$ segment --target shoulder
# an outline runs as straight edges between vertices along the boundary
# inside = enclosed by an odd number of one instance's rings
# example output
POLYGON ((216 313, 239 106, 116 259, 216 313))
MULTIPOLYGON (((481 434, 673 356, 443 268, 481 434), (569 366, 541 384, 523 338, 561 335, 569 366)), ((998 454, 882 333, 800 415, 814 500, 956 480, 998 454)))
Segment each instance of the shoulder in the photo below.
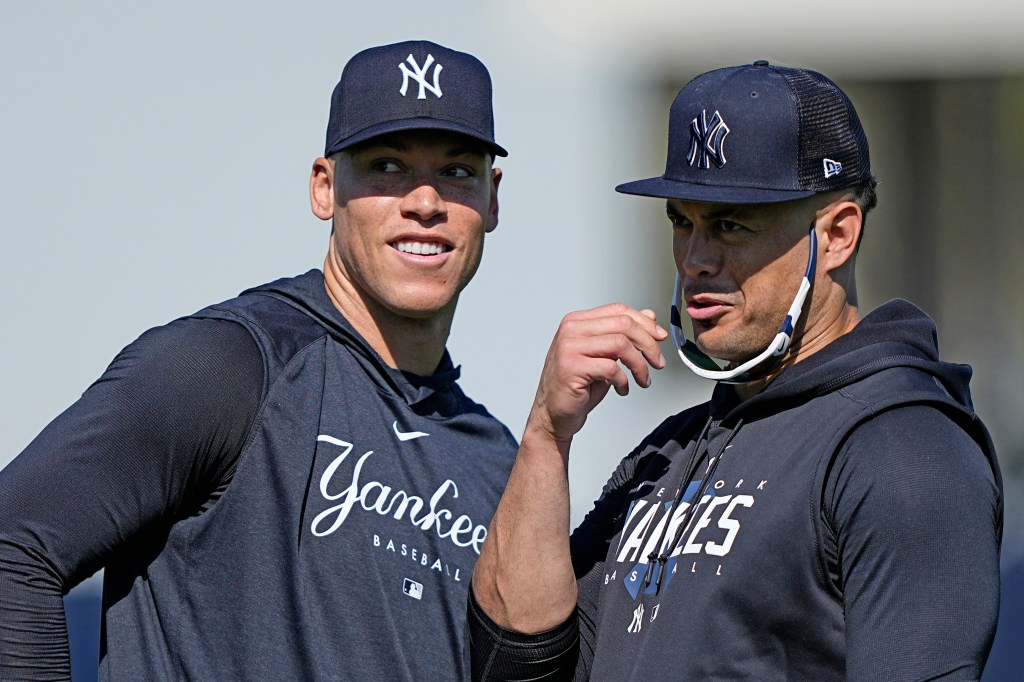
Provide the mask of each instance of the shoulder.
POLYGON ((904 404, 882 411, 861 422, 848 434, 839 454, 841 461, 846 461, 847 465, 895 476, 910 475, 922 476, 938 473, 965 475, 974 471, 992 481, 993 473, 984 449, 959 421, 946 411, 934 405, 920 404, 904 404))
POLYGON ((1002 485, 993 445, 985 427, 971 407, 969 398, 955 398, 937 377, 924 369, 908 366, 897 366, 888 368, 841 389, 826 403, 841 423, 829 450, 836 457, 829 467, 841 472, 845 469, 899 475, 904 468, 932 471, 963 468, 984 474, 997 489, 1002 485))
POLYGON ((261 288, 249 289, 235 298, 209 306, 191 315, 185 319, 198 320, 221 320, 234 322, 245 329, 263 354, 268 378, 272 380, 277 371, 308 346, 328 335, 328 331, 324 325, 310 309, 274 291, 261 288))
POLYGON ((128 372, 145 371, 149 373, 171 372, 194 379, 210 376, 219 377, 233 365, 241 365, 246 370, 262 375, 262 364, 258 347, 251 333, 243 326, 230 320, 183 318, 146 331, 117 355, 103 377, 122 376, 128 372))
POLYGON ((958 510, 966 514, 981 510, 992 524, 999 524, 1001 499, 998 469, 989 452, 949 414, 935 406, 923 404, 906 404, 881 411, 857 425, 847 436, 836 457, 826 494, 826 505, 840 522, 856 514, 878 516, 893 514, 904 521, 918 517, 926 527, 934 523, 935 514, 947 516, 958 510))
POLYGON ((227 406, 238 409, 245 404, 253 412, 262 395, 265 371, 262 355, 252 335, 244 326, 228 320, 185 318, 148 330, 118 354, 92 388, 100 390, 111 400, 133 407, 133 412, 159 413, 162 422, 172 414, 222 413, 227 406))

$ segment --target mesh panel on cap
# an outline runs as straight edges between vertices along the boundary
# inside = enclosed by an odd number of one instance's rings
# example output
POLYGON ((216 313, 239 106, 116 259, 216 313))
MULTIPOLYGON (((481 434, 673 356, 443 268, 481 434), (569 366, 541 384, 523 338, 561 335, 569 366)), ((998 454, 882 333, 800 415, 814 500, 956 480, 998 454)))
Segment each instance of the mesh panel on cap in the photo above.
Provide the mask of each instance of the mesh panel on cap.
POLYGON ((852 104, 842 91, 827 78, 813 71, 780 68, 776 69, 796 94, 799 131, 798 173, 800 185, 818 192, 842 189, 859 183, 870 175, 866 137, 852 104), (842 163, 842 171, 837 175, 826 178, 823 168, 824 157, 842 163))

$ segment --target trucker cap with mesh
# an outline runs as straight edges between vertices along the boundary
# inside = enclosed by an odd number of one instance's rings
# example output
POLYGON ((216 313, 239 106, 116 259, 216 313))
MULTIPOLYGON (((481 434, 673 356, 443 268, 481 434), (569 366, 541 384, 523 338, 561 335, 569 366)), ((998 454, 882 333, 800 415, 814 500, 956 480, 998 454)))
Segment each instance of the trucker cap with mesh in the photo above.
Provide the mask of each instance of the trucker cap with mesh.
POLYGON ((816 71, 772 65, 762 60, 752 64, 718 69, 697 76, 679 91, 670 109, 667 160, 664 175, 618 185, 617 192, 698 202, 733 204, 778 203, 857 185, 871 178, 868 144, 858 116, 848 96, 830 79, 816 71))

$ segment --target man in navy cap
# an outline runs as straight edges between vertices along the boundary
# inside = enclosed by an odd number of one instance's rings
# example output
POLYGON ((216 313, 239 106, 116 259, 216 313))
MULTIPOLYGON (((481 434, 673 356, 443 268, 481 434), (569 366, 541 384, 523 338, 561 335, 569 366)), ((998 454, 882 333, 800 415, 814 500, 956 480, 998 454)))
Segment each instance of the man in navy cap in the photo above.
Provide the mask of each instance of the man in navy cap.
POLYGON ((678 274, 670 327, 682 361, 697 375, 717 382, 709 402, 668 417, 620 463, 592 510, 570 537, 567 472, 571 439, 611 387, 625 395, 630 372, 641 387, 650 385, 650 370, 667 364, 657 345, 669 335, 652 313, 615 305, 569 314, 555 335, 512 474, 475 571, 470 608, 473 672, 476 679, 709 680, 978 680, 993 639, 998 609, 1002 492, 993 446, 969 399, 970 368, 939 360, 934 324, 920 309, 898 299, 862 316, 858 306, 853 262, 876 194, 865 135, 851 101, 831 80, 816 72, 757 63, 703 73, 683 88, 671 107, 666 171, 662 176, 620 185, 618 191, 664 199, 678 274))
POLYGON ((464 616, 469 579, 514 457, 516 441, 504 426, 461 392, 446 343, 459 295, 478 269, 486 235, 497 226, 500 172, 491 162, 506 151, 494 141, 490 74, 474 56, 418 40, 364 50, 348 61, 332 97, 324 155, 314 160, 310 182, 311 210, 333 224, 324 268, 247 290, 238 297, 149 331, 127 347, 74 405, 52 422, 0 476, 0 679, 67 679, 70 667, 62 596, 79 581, 105 568, 100 677, 111 680, 452 680, 465 677, 464 616))

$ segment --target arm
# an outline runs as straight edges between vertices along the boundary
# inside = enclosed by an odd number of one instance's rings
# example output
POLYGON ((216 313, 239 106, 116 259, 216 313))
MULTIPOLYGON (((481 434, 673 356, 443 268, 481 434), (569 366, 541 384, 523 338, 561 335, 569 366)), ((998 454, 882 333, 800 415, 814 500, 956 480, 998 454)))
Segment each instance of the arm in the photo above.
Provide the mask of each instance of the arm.
POLYGON ((125 349, 74 405, 59 416, 0 474, 0 679, 67 679, 71 672, 62 597, 76 584, 102 567, 107 556, 138 534, 169 526, 175 519, 200 512, 228 481, 258 405, 263 383, 263 360, 251 336, 240 326, 230 322, 190 320, 151 330, 125 349))
POLYGON ((599 498, 569 539, 570 552, 577 586, 576 609, 565 622, 548 631, 530 635, 501 628, 482 611, 471 590, 469 612, 473 679, 478 680, 499 680, 506 682, 521 680, 588 680, 590 675, 598 632, 597 623, 599 600, 606 574, 605 563, 611 543, 622 529, 623 515, 629 506, 629 496, 650 458, 660 453, 666 441, 679 432, 679 419, 674 415, 664 421, 621 461, 605 485, 599 498))
POLYGON ((992 471, 976 442, 936 408, 912 405, 888 411, 857 428, 840 453, 825 498, 827 520, 836 537, 847 627, 847 674, 849 680, 979 680, 995 632, 999 595, 999 494, 992 471))
POLYGON ((500 627, 483 612, 471 589, 469 604, 469 627, 471 646, 473 679, 478 680, 500 680, 504 682, 535 680, 588 680, 597 636, 596 618, 599 594, 605 576, 604 563, 610 542, 621 528, 621 516, 638 464, 649 451, 648 445, 655 431, 619 464, 593 508, 573 533, 569 542, 577 589, 576 608, 566 621, 545 632, 530 634, 520 633, 500 627))
POLYGON ((479 608, 497 627, 520 633, 539 633, 557 628, 571 618, 576 607, 577 587, 569 546, 568 458, 571 442, 591 411, 613 386, 621 396, 629 392, 628 378, 619 363, 626 367, 640 386, 650 386, 649 367, 661 368, 666 364, 657 343, 668 336, 656 323, 650 311, 639 312, 618 303, 572 314, 563 319, 548 354, 517 458, 474 571, 472 588, 479 608))

